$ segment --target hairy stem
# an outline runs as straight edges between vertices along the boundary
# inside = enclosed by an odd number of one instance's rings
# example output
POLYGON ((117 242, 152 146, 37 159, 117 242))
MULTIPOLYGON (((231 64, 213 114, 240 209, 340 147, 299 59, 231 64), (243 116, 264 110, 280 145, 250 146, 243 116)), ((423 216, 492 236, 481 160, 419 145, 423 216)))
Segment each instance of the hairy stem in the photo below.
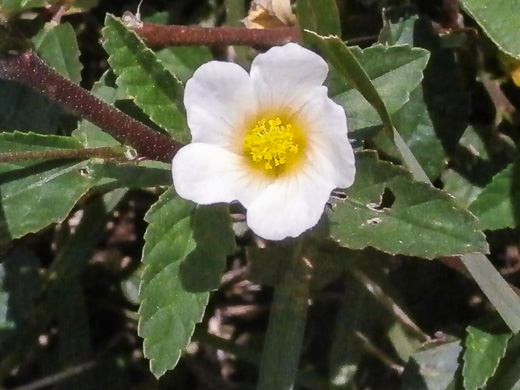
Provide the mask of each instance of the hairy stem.
POLYGON ((0 163, 33 160, 45 160, 68 159, 95 158, 113 158, 122 157, 124 152, 121 148, 107 147, 99 147, 101 148, 73 149, 56 150, 34 151, 12 152, 0 153, 0 163))
POLYGON ((177 151, 182 145, 169 137, 161 134, 97 98, 89 92, 65 78, 49 67, 32 51, 27 51, 17 55, 0 56, 0 78, 23 83, 42 93, 53 100, 58 102, 78 115, 103 129, 121 142, 129 145, 136 149, 139 157, 160 161, 169 162, 177 151))
POLYGON ((193 26, 169 25, 160 25, 144 23, 134 29, 134 30, 147 45, 154 48, 160 48, 169 46, 190 45, 240 45, 270 47, 271 46, 282 45, 289 42, 301 42, 301 35, 298 27, 282 27, 270 29, 248 29, 240 27, 212 27, 208 28, 193 26))

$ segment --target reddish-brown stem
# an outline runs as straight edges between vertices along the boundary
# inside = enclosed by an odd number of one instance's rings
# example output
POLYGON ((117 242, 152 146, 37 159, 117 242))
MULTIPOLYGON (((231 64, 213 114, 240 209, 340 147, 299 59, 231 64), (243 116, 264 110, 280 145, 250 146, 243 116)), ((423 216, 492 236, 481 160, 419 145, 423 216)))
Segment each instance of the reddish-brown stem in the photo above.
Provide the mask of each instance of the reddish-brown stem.
POLYGON ((190 45, 205 45, 209 46, 218 45, 234 45, 263 46, 267 47, 271 46, 282 45, 289 42, 301 42, 301 35, 300 30, 296 27, 283 27, 268 29, 249 29, 238 27, 220 27, 208 28, 193 26, 169 25, 160 25, 144 23, 142 26, 136 27, 134 30, 148 46, 155 48, 160 48, 169 46, 190 45))
POLYGON ((167 136, 163 135, 125 114, 114 107, 100 100, 84 89, 68 80, 52 69, 39 59, 33 51, 28 51, 18 55, 6 56, 0 56, 0 78, 20 82, 31 87, 63 105, 78 115, 103 129, 121 142, 129 145, 136 149, 139 157, 167 162, 171 161, 172 157, 182 145, 167 136))

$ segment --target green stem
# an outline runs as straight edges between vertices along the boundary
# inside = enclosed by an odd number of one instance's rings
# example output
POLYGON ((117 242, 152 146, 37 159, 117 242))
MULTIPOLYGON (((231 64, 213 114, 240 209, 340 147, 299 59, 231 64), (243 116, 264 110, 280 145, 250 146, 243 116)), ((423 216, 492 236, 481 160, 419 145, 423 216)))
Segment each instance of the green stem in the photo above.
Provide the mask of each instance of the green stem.
POLYGON ((124 157, 124 150, 120 147, 99 147, 101 148, 73 149, 59 149, 40 151, 7 152, 3 153, 0 153, 0 162, 13 162, 33 160, 45 160, 68 159, 99 158, 120 158, 124 157))
POLYGON ((295 251, 295 255, 280 281, 275 287, 273 303, 260 366, 260 372, 257 390, 292 390, 297 372, 307 316, 310 291, 311 268, 308 261, 302 255, 301 251, 303 244, 300 240, 295 251))

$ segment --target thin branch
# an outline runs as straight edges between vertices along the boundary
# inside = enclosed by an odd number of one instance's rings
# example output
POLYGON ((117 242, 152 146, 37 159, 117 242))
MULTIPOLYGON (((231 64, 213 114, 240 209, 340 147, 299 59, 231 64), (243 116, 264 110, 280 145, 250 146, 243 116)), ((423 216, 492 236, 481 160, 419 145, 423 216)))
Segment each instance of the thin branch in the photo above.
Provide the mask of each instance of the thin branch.
POLYGON ((169 137, 161 134, 99 99, 86 90, 68 80, 49 67, 32 51, 27 51, 20 54, 7 56, 0 56, 0 78, 22 83, 42 93, 53 100, 58 102, 78 115, 103 129, 121 142, 129 145, 136 149, 138 156, 160 161, 169 162, 177 151, 182 145, 169 137))
POLYGON ((0 153, 0 163, 33 160, 45 160, 68 159, 93 158, 115 158, 123 156, 123 151, 121 148, 107 147, 99 147, 101 148, 73 149, 47 150, 43 151, 32 151, 14 152, 0 153))
POLYGON ((11 390, 35 390, 57 384, 73 376, 75 376, 93 368, 97 364, 94 362, 89 362, 82 364, 68 368, 60 373, 49 376, 26 385, 20 386, 11 390))
POLYGON ((496 108, 499 116, 504 113, 510 116, 515 113, 516 109, 501 89, 499 84, 496 80, 492 80, 489 75, 483 72, 479 75, 483 85, 496 108))
POLYGON ((364 348, 371 354, 382 362, 388 367, 400 374, 402 374, 404 370, 404 367, 398 364, 385 352, 372 343, 369 338, 368 338, 362 333, 356 330, 355 335, 364 343, 364 348))
POLYGON ((382 305, 388 310, 411 332, 418 338, 425 342, 430 340, 429 336, 420 329, 420 328, 390 296, 384 293, 380 286, 369 278, 364 272, 354 267, 351 271, 353 274, 382 305))
POLYGON ((169 25, 160 25, 145 23, 136 26, 134 30, 147 45, 153 48, 161 48, 169 46, 194 45, 205 45, 209 46, 218 45, 231 45, 258 46, 267 47, 281 45, 291 42, 301 42, 302 38, 299 28, 295 27, 283 27, 268 29, 248 29, 240 27, 213 27, 209 28, 193 26, 169 25))

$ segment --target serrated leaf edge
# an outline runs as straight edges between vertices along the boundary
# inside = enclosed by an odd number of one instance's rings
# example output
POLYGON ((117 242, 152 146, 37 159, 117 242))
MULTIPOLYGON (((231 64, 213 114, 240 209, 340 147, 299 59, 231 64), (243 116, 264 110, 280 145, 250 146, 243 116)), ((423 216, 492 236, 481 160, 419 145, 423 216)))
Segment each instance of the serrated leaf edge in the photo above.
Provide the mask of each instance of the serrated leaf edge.
MULTIPOLYGON (((416 255, 395 251, 391 251, 384 249, 377 245, 372 243, 363 246, 347 245, 343 245, 343 240, 336 238, 331 234, 331 238, 337 243, 343 247, 351 249, 360 250, 371 247, 386 253, 394 255, 402 254, 407 255, 416 256, 416 255)), ((413 179, 412 175, 407 170, 400 166, 379 159, 376 152, 363 151, 362 154, 371 155, 380 163, 386 164, 395 169, 399 170, 411 179, 413 179)), ((423 182, 416 181, 418 185, 422 185, 436 191, 443 196, 448 198, 453 202, 453 197, 448 193, 423 182)), ((478 223, 478 218, 473 213, 454 204, 453 203, 453 208, 460 211, 464 211, 474 218, 475 222, 478 223)), ((479 230, 475 230, 475 233, 480 235, 480 236, 486 244, 484 249, 486 254, 489 252, 489 247, 487 243, 485 234, 479 230)), ((349 202, 354 204, 363 208, 367 208, 366 204, 358 204, 349 200, 348 195, 345 201, 337 201, 334 203, 345 203, 349 202)), ((422 254, 420 257, 427 259, 433 259, 444 255, 442 254, 428 255, 422 254)), ((481 252, 466 252, 455 254, 451 253, 450 256, 461 256, 468 253, 483 253, 481 252)))
MULTIPOLYGON (((420 85, 424 78, 424 70, 426 67, 430 57, 430 53, 428 50, 421 48, 412 46, 408 44, 402 44, 389 46, 381 44, 377 44, 368 48, 362 49, 357 46, 351 48, 353 55, 357 57, 356 54, 363 55, 365 51, 368 51, 382 49, 384 53, 399 48, 408 49, 408 52, 412 53, 414 52, 421 53, 425 56, 416 58, 410 61, 407 61, 404 65, 400 65, 397 69, 393 69, 369 78, 378 92, 380 93, 376 83, 378 79, 387 75, 390 75, 398 69, 402 69, 412 65, 418 62, 424 61, 420 77, 417 79, 417 83, 413 84, 412 88, 404 90, 404 99, 402 105, 388 114, 393 115, 409 102, 411 93, 420 85), (359 51, 355 50, 357 47, 359 51)), ((341 93, 342 94, 357 90, 352 85, 351 88, 341 93)), ((386 103, 384 102, 386 108, 386 103)))
MULTIPOLYGON (((143 88, 142 84, 134 84, 130 82, 128 74, 140 68, 140 64, 133 64, 125 67, 122 72, 118 72, 118 65, 114 66, 120 54, 126 48, 117 48, 110 54, 109 48, 111 45, 106 33, 110 21, 124 25, 119 19, 110 14, 107 14, 105 25, 102 30, 102 34, 105 38, 102 45, 109 54, 108 62, 114 72, 117 76, 116 80, 116 84, 124 89, 128 92, 128 88, 134 88, 137 86, 143 88)), ((129 30, 138 44, 138 48, 143 55, 157 67, 172 77, 180 94, 182 94, 183 86, 179 79, 167 69, 155 55, 153 51, 145 45, 141 38, 129 30)), ((130 96, 140 108, 149 116, 152 121, 173 135, 179 129, 172 129, 165 125, 152 111, 150 114, 146 107, 169 107, 171 104, 159 104, 155 101, 151 102, 140 95, 130 96)), ((161 88, 159 88, 160 93, 168 100, 175 104, 175 97, 172 102, 172 96, 161 88)), ((183 108, 176 105, 178 111, 182 117, 183 108)), ((153 76, 147 72, 147 77, 153 80, 153 76)), ((145 87, 151 87, 147 85, 145 87)))
MULTIPOLYGON (((175 367, 179 360, 183 349, 178 349, 177 357, 168 368, 157 371, 155 367, 156 359, 149 357, 148 352, 151 347, 162 343, 159 341, 151 345, 149 344, 150 338, 143 335, 143 328, 146 323, 150 322, 159 315, 167 310, 172 310, 173 305, 157 308, 154 313, 145 320, 140 316, 138 322, 138 335, 143 338, 143 353, 149 360, 150 369, 154 375, 158 378, 163 375, 166 371, 175 367)), ((149 209, 144 218, 150 225, 154 223, 154 219, 150 218, 169 201, 168 197, 172 195, 171 188, 165 191, 154 205, 149 209)), ((177 320, 182 326, 186 336, 190 339, 195 329, 195 325, 203 318, 204 310, 197 319, 191 319, 183 322, 181 318, 173 309, 172 314, 176 316, 177 320)), ((179 267, 179 262, 186 258, 186 257, 192 251, 185 253, 184 257, 180 257, 179 260, 168 265, 154 275, 146 284, 141 280, 139 287, 139 296, 143 296, 143 289, 160 275, 167 271, 172 267, 179 267)), ((176 221, 171 228, 165 231, 161 236, 162 237, 168 234, 179 223, 191 217, 191 213, 176 221)), ((206 295, 205 301, 207 303, 209 296, 209 291, 197 294, 191 294, 197 302, 196 296, 206 295)), ((143 297, 138 312, 141 315, 141 309, 149 300, 143 297)), ((149 256, 157 245, 153 245, 146 254, 149 256)), ((147 233, 150 233, 148 228, 145 234, 145 243, 146 241, 147 233)), ((151 265, 146 265, 143 274, 146 270, 151 265)), ((189 248, 188 243, 185 249, 189 248)), ((158 238, 157 242, 162 241, 158 238)))
MULTIPOLYGON (((506 354, 507 350, 507 345, 509 341, 512 336, 513 335, 509 334, 501 355, 497 357, 497 363, 494 369, 487 377, 480 386, 468 388, 466 379, 467 377, 465 374, 467 365, 466 354, 464 352, 462 356, 464 363, 462 370, 463 382, 465 390, 476 390, 484 387, 497 371, 501 360, 506 354)), ((464 343, 466 348, 466 353, 467 349, 467 343, 464 343)), ((471 335, 468 331, 468 338, 471 335)))

